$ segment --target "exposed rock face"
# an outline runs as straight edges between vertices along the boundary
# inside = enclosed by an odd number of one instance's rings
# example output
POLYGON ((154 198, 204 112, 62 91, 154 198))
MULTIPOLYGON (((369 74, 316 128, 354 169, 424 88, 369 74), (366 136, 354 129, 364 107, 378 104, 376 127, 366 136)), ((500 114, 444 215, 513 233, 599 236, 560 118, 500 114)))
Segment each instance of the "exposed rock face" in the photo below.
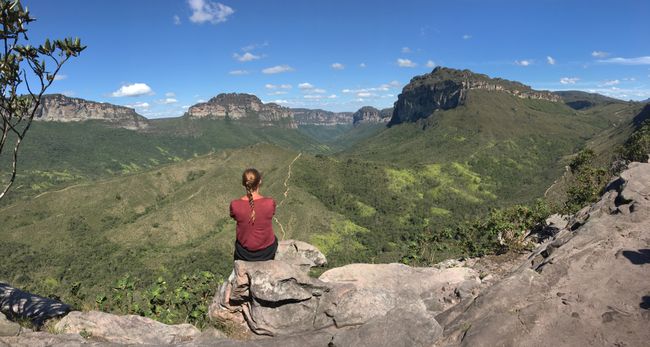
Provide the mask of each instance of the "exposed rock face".
POLYGON ((21 330, 21 328, 19 324, 8 320, 7 319, 4 314, 0 313, 0 336, 15 336, 19 334, 21 330))
POLYGON ((342 124, 352 124, 353 120, 353 114, 350 112, 334 112, 317 109, 293 108, 294 118, 299 125, 319 125, 330 126, 342 124))
POLYGON ((235 120, 250 117, 259 120, 260 124, 265 125, 272 125, 273 122, 286 121, 289 127, 296 127, 291 109, 272 103, 264 104, 257 96, 243 93, 224 93, 212 98, 207 102, 194 105, 189 108, 187 114, 193 118, 211 118, 224 119, 228 117, 235 120))
POLYGON ((90 120, 99 120, 104 121, 116 126, 134 130, 148 127, 147 119, 137 113, 131 108, 105 103, 94 102, 78 98, 69 97, 59 94, 52 94, 50 95, 44 95, 40 106, 36 113, 35 120, 65 122, 76 122, 90 120))
POLYGON ((365 106, 357 110, 353 115, 353 124, 356 125, 367 123, 388 123, 388 122, 392 116, 392 108, 382 109, 384 110, 379 110, 373 107, 369 106, 365 106))
POLYGON ((556 102, 562 101, 561 97, 550 92, 534 90, 527 86, 517 82, 496 78, 490 78, 485 75, 474 73, 468 70, 459 70, 440 67, 436 67, 431 73, 415 77, 405 87, 395 103, 394 111, 388 126, 408 122, 413 122, 428 117, 436 110, 444 110, 454 108, 465 103, 468 92, 472 90, 483 90, 504 92, 520 98, 546 100, 556 102))
POLYGON ((153 345, 178 344, 200 336, 200 331, 190 324, 166 325, 148 318, 133 315, 119 316, 97 311, 83 312, 76 311, 69 314, 56 324, 55 328, 62 333, 80 334, 84 332, 95 339, 120 344, 144 344, 153 345))
POLYGON ((276 254, 275 259, 294 265, 300 266, 303 270, 308 271, 313 267, 319 267, 327 265, 327 260, 324 254, 323 254, 314 246, 302 241, 294 240, 284 240, 279 242, 276 254))
POLYGON ((650 246, 650 163, 633 163, 609 188, 599 202, 582 210, 568 222, 567 226, 533 252, 525 262, 501 281, 485 290, 474 300, 464 302, 438 315, 436 319, 444 328, 444 337, 436 345, 488 346, 499 345, 600 345, 641 346, 650 341, 650 246))

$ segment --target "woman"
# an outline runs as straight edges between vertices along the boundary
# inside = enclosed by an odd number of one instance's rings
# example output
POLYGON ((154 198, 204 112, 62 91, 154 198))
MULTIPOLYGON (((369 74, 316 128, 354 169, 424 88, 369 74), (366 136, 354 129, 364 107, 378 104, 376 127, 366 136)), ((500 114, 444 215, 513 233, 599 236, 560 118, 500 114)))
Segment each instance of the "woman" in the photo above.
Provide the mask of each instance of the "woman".
POLYGON ((246 195, 230 203, 230 215, 237 221, 236 232, 236 239, 234 257, 235 260, 253 261, 262 261, 274 259, 278 244, 278 241, 273 231, 272 224, 272 220, 275 213, 276 205, 275 201, 271 198, 262 196, 259 191, 262 181, 260 173, 255 168, 249 168, 244 171, 242 175, 242 184, 246 190, 246 195))

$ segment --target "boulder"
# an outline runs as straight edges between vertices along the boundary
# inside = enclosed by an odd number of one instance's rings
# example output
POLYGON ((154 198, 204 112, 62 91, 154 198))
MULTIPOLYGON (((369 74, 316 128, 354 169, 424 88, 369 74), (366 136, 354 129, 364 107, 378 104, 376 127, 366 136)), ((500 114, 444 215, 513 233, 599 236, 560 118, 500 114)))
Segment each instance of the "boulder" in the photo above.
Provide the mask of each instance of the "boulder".
POLYGON ((327 265, 327 260, 324 254, 323 254, 314 246, 302 241, 294 240, 284 240, 279 242, 276 254, 275 259, 287 263, 300 266, 304 270, 308 271, 313 267, 321 267, 327 265))
POLYGON ((52 334, 45 332, 29 332, 25 333, 21 333, 20 336, 0 337, 0 346, 25 347, 65 347, 88 346, 104 346, 115 345, 106 342, 92 341, 88 341, 78 334, 52 334))
POLYGON ((21 328, 19 324, 8 320, 4 315, 5 314, 0 313, 0 336, 15 336, 19 334, 21 330, 21 328))
POLYGON ((141 316, 131 315, 119 316, 97 311, 84 312, 74 311, 62 319, 55 325, 55 329, 63 333, 82 334, 90 336, 93 340, 97 340, 121 344, 148 344, 153 345, 176 344, 193 339, 201 334, 199 330, 190 324, 168 325, 141 316))

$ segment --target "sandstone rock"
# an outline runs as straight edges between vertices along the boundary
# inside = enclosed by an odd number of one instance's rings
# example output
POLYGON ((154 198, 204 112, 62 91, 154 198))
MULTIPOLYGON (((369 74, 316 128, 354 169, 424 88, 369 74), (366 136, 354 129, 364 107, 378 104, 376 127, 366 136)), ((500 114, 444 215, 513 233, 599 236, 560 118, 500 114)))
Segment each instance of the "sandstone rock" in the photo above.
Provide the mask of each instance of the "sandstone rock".
POLYGON ((0 346, 25 347, 65 347, 88 346, 116 346, 107 342, 91 341, 86 340, 78 334, 51 334, 44 332, 29 332, 27 333, 23 333, 19 336, 5 337, 0 337, 0 346))
POLYGON ((55 325, 55 329, 64 333, 87 334, 93 339, 121 344, 148 344, 152 345, 175 344, 190 340, 200 335, 200 331, 190 324, 168 325, 144 317, 132 315, 119 316, 97 311, 83 312, 76 311, 70 313, 55 325))
POLYGON ((387 123, 390 119, 392 115, 392 108, 388 109, 380 110, 370 106, 365 106, 357 110, 353 115, 353 125, 376 123, 387 123))
POLYGON ((423 306, 419 305, 412 305, 405 307, 397 307, 392 309, 382 316, 376 317, 369 321, 365 324, 357 328, 340 331, 334 335, 331 342, 328 346, 333 347, 345 347, 349 346, 362 347, 388 346, 395 347, 407 347, 430 346, 442 335, 443 331, 441 327, 423 306))
POLYGON ((294 240, 284 240, 279 242, 276 254, 275 259, 290 264, 299 266, 304 270, 308 271, 313 267, 325 266, 327 262, 325 255, 320 252, 317 248, 305 242, 294 240))
POLYGON ((547 253, 540 263, 528 260, 506 278, 481 292, 477 299, 464 301, 435 317, 444 328, 444 335, 435 345, 489 346, 500 345, 524 346, 543 345, 598 345, 641 346, 650 341, 648 293, 650 286, 650 252, 647 241, 650 237, 650 215, 645 213, 650 206, 650 164, 635 164, 621 174, 624 183, 604 196, 598 203, 581 211, 574 231, 564 230, 557 235, 554 241, 543 244, 531 256, 547 253), (629 214, 607 213, 602 208, 611 202, 612 198, 621 206, 631 206, 629 214))
POLYGON ((192 106, 188 109, 188 116, 192 118, 211 118, 224 119, 228 117, 235 120, 250 117, 258 120, 260 125, 269 125, 282 120, 287 120, 286 126, 292 128, 298 127, 293 120, 293 113, 289 108, 283 107, 273 103, 264 104, 257 96, 243 93, 224 93, 218 95, 207 102, 196 104, 192 106))
POLYGON ((65 122, 75 122, 89 120, 99 120, 107 122, 117 126, 133 130, 147 128, 148 122, 146 118, 136 113, 134 109, 107 103, 101 103, 77 98, 69 97, 59 94, 44 95, 41 104, 36 114, 35 120, 65 122))
POLYGON ((313 125, 330 126, 342 124, 352 124, 353 122, 352 112, 334 112, 317 109, 293 108, 291 110, 294 115, 294 120, 300 125, 313 125))
POLYGON ((21 330, 21 328, 19 324, 8 320, 1 312, 0 315, 0 336, 15 336, 19 334, 21 330))

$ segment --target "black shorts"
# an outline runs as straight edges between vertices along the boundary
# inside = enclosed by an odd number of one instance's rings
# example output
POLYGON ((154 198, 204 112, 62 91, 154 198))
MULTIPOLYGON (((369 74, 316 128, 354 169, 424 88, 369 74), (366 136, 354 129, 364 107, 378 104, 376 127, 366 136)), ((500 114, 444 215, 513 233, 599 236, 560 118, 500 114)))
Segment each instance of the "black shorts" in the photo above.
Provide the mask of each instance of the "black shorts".
POLYGON ((253 261, 260 261, 273 260, 275 256, 277 250, 278 244, 278 240, 276 236, 273 244, 263 249, 255 251, 250 251, 245 248, 240 244, 238 240, 235 242, 234 260, 253 261))

